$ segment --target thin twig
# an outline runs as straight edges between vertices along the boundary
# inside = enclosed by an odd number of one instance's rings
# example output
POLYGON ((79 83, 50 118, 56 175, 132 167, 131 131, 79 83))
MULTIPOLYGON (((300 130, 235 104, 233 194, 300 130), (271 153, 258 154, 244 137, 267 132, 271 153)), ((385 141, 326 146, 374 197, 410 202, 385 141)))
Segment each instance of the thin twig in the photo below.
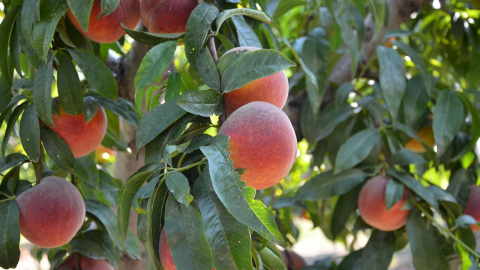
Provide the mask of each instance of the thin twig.
POLYGON ((209 41, 209 50, 212 56, 215 63, 215 65, 217 65, 219 60, 218 58, 217 51, 213 34, 212 30, 210 28, 209 33, 210 34, 209 41))
POLYGON ((37 163, 37 170, 36 181, 36 185, 38 185, 40 183, 41 179, 41 175, 42 159, 42 149, 40 146, 40 155, 39 159, 37 163))

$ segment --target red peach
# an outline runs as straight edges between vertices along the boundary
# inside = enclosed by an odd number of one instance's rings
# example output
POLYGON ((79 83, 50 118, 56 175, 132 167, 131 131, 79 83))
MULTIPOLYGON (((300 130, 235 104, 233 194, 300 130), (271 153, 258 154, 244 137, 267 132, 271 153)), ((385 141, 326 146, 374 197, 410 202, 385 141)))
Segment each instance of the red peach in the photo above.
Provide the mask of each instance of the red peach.
POLYGON ((85 205, 82 197, 80 193, 74 185, 62 178, 52 176, 43 179, 39 184, 21 194, 16 198, 20 211, 20 224, 21 234, 32 243, 38 246, 46 248, 52 248, 59 247, 66 244, 71 241, 84 222, 85 216, 85 205))
MULTIPOLYGON (((473 217, 478 222, 480 222, 480 187, 472 183, 471 187, 470 196, 466 207, 464 213, 465 215, 469 215, 473 217)), ((477 225, 471 225, 471 229, 475 231, 479 231, 480 229, 477 225)))
MULTIPOLYGON (((240 88, 224 94, 225 103, 227 115, 229 115, 242 106, 255 101, 262 101, 273 104, 279 108, 282 109, 286 102, 289 90, 289 85, 287 76, 284 70, 272 75, 262 78, 253 81, 240 88)), ((247 50, 251 52, 254 51, 259 50, 259 48, 249 47, 239 47, 228 51, 224 55, 235 52, 247 50)))
POLYGON ((75 158, 81 157, 87 155, 93 151, 99 146, 105 135, 107 127, 107 118, 104 109, 100 107, 94 117, 88 122, 86 122, 83 113, 76 115, 69 115, 62 109, 58 99, 55 99, 61 115, 53 115, 53 120, 55 127, 50 127, 53 131, 65 141, 70 148, 75 158))
POLYGON ((137 25, 140 19, 140 5, 139 0, 121 0, 117 8, 110 14, 97 19, 97 18, 101 11, 101 0, 94 0, 93 6, 90 14, 88 31, 84 32, 78 21, 70 10, 68 12, 68 16, 71 21, 77 30, 89 39, 99 43, 111 43, 116 41, 126 34, 121 25, 122 22, 127 28, 133 29, 137 25))
POLYGON ((385 192, 389 179, 387 176, 378 176, 369 180, 363 187, 359 195, 358 206, 361 216, 366 223, 377 229, 385 231, 392 231, 400 228, 406 224, 407 219, 409 212, 408 210, 401 210, 408 197, 409 193, 408 189, 406 187, 402 199, 394 205, 391 209, 387 211, 385 199, 385 192))
POLYGON ((142 0, 140 4, 140 11, 142 22, 149 30, 149 32, 161 34, 172 33, 184 33, 185 31, 188 19, 191 13, 198 4, 197 0, 142 0))
POLYGON ((230 146, 228 149, 231 153, 231 159, 233 160, 235 168, 242 168, 246 170, 242 177, 248 186, 252 186, 256 189, 264 189, 272 186, 278 183, 288 174, 294 163, 297 152, 297 139, 291 123, 289 119, 283 111, 277 107, 269 103, 257 101, 243 106, 230 115, 219 130, 219 134, 225 134, 230 136, 230 146))

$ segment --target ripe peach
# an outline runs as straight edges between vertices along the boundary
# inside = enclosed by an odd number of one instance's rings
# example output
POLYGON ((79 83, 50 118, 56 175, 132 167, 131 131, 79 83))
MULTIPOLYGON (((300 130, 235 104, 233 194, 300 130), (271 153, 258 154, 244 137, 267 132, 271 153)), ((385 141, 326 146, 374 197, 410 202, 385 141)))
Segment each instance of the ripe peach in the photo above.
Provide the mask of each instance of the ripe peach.
POLYGON ((289 119, 283 111, 270 103, 256 101, 243 106, 230 115, 219 130, 219 134, 225 134, 230 136, 230 145, 229 149, 235 168, 244 168, 246 170, 242 177, 246 184, 257 189, 264 189, 272 186, 278 183, 287 175, 294 163, 297 151, 297 139, 291 123, 289 119))
POLYGON ((100 107, 94 117, 88 122, 85 121, 84 114, 82 113, 78 115, 69 115, 62 109, 57 98, 55 99, 61 115, 53 115, 53 120, 55 127, 50 127, 53 131, 65 141, 70 148, 75 158, 81 157, 87 155, 93 151, 99 146, 105 135, 107 126, 107 118, 104 109, 100 107))
POLYGON ((80 267, 80 269, 85 270, 114 270, 114 268, 105 260, 96 260, 82 255, 78 253, 74 253, 65 260, 56 270, 76 270, 77 260, 76 256, 78 256, 79 263, 80 267))
POLYGON ((142 0, 140 4, 140 13, 143 24, 148 28, 151 33, 165 34, 168 33, 184 33, 185 31, 188 19, 191 13, 198 4, 197 0, 142 0))
MULTIPOLYGON (((162 266, 164 270, 177 270, 172 257, 170 249, 168 245, 165 233, 165 229, 164 227, 161 233, 159 247, 159 254, 162 266)), ((214 267, 213 270, 215 270, 214 267)))
POLYGON ((111 157, 116 155, 116 151, 112 149, 106 147, 102 145, 99 145, 95 150, 95 159, 98 164, 106 164, 111 162, 111 157))
MULTIPOLYGON (((465 215, 469 215, 473 217, 478 222, 480 222, 480 187, 472 183, 471 187, 470 196, 466 207, 464 213, 465 215)), ((479 231, 480 229, 477 225, 471 225, 471 229, 475 231, 479 231)))
POLYGON ((400 228, 406 224, 407 219, 409 212, 408 210, 401 210, 409 195, 408 189, 405 189, 402 199, 398 202, 388 211, 386 210, 385 193, 389 178, 385 176, 376 176, 378 177, 371 178, 363 187, 359 195, 358 206, 361 216, 366 223, 377 229, 385 231, 392 231, 400 228))
MULTIPOLYGON (((227 115, 229 115, 242 106, 255 101, 263 101, 274 105, 281 109, 282 109, 286 102, 289 90, 289 85, 287 76, 284 70, 272 75, 262 78, 253 81, 240 88, 224 94, 225 103, 227 115)), ((228 51, 223 55, 246 50, 251 52, 254 51, 259 50, 259 48, 249 47, 239 47, 228 51)))
POLYGON ((133 29, 137 25, 140 19, 140 5, 139 0, 121 0, 117 8, 110 14, 97 19, 97 18, 101 11, 101 0, 94 0, 93 6, 90 14, 88 31, 84 32, 78 21, 70 10, 68 12, 68 16, 71 21, 77 30, 89 39, 99 43, 111 43, 116 41, 126 34, 121 25, 122 22, 127 28, 133 29))
MULTIPOLYGON (((433 147, 435 145, 435 141, 432 127, 430 126, 421 130, 418 134, 419 137, 427 144, 433 147)), ((417 140, 413 138, 405 145, 405 148, 417 153, 425 153, 426 150, 422 144, 417 140)))
POLYGON ((21 194, 16 198, 20 211, 20 224, 21 234, 32 243, 38 246, 46 248, 52 248, 59 247, 71 241, 84 222, 85 216, 85 205, 81 195, 74 185, 62 178, 52 176, 43 179, 39 184, 21 194))

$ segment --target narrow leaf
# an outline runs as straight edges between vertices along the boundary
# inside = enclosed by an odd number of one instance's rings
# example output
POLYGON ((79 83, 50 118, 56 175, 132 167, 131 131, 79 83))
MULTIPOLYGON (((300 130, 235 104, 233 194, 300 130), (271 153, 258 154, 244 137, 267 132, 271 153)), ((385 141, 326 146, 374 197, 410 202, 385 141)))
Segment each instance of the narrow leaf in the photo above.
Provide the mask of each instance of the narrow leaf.
POLYGON ((20 243, 20 228, 19 224, 20 214, 19 208, 17 202, 14 200, 4 202, 0 203, 0 267, 7 269, 12 268, 16 268, 20 258, 20 251, 19 247, 20 243))
POLYGON ((57 71, 58 89, 60 103, 65 112, 71 115, 75 115, 80 114, 83 110, 83 102, 82 87, 76 70, 70 59, 63 53, 59 53, 56 55, 59 62, 57 71))
POLYGON ((11 67, 9 67, 9 59, 8 50, 10 43, 10 41, 18 13, 20 7, 17 7, 10 10, 3 19, 0 25, 0 70, 3 75, 4 80, 10 85, 12 84, 12 76, 9 75, 11 67))
POLYGON ((81 1, 73 0, 67 0, 68 5, 71 11, 79 23, 82 29, 86 32, 88 31, 89 21, 90 15, 92 8, 94 0, 81 1))
POLYGON ((376 145, 380 142, 381 138, 380 132, 377 129, 371 128, 358 132, 347 140, 341 147, 336 158, 334 174, 341 171, 346 170, 353 167, 363 161, 369 154, 376 145))
POLYGON ((53 82, 53 57, 50 57, 46 66, 42 62, 40 65, 35 76, 34 82, 33 101, 34 99, 35 108, 41 120, 47 124, 47 125, 54 126, 52 112, 52 99, 51 94, 53 82))
POLYGON ((187 207, 189 207, 190 203, 192 202, 194 198, 193 197, 190 193, 190 188, 188 180, 182 173, 178 172, 172 172, 167 174, 166 180, 166 184, 168 188, 173 194, 175 198, 178 202, 183 204, 187 207))
POLYGON ((182 108, 186 111, 191 113, 197 115, 208 117, 214 114, 219 115, 223 114, 225 110, 224 100, 222 95, 215 91, 205 90, 207 91, 195 91, 191 93, 183 95, 177 100, 176 104, 182 108))
POLYGON ((155 81, 164 71, 169 65, 174 55, 177 45, 177 41, 168 41, 160 44, 151 49, 144 57, 136 75, 135 80, 135 85, 137 89, 141 89, 147 86, 155 81))
POLYGON ((74 173, 75 163, 75 159, 70 149, 64 140, 60 138, 57 134, 47 127, 43 127, 41 130, 41 136, 44 147, 46 151, 49 156, 58 167, 70 173, 74 173))
POLYGON ((38 115, 35 109, 35 105, 31 102, 26 108, 22 116, 20 124, 20 138, 24 149, 27 154, 31 160, 37 162, 40 156, 41 151, 40 149, 41 145, 40 138, 40 125, 38 115))
POLYGON ((395 204, 401 200, 404 193, 404 186, 401 184, 392 179, 389 179, 389 180, 386 187, 385 194, 385 198, 386 208, 388 212, 395 204))
POLYGON ((393 256, 395 245, 395 234, 392 232, 386 232, 378 230, 374 230, 367 244, 363 250, 362 255, 362 270, 388 270, 393 256))
POLYGON ((437 155, 439 156, 443 154, 451 143, 463 124, 464 120, 464 106, 459 96, 453 91, 445 90, 440 92, 435 108, 435 113, 433 117, 433 128, 435 140, 437 147, 437 155))

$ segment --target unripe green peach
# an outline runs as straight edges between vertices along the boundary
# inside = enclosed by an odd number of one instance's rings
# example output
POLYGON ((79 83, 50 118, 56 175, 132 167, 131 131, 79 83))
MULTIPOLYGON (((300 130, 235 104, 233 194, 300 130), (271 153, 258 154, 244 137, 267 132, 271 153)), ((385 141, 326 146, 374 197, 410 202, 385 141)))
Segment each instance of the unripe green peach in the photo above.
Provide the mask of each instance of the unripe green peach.
POLYGON ((399 229, 406 224, 407 219, 409 212, 408 210, 401 210, 410 193, 406 187, 403 196, 388 212, 386 206, 385 193, 389 178, 385 176, 376 176, 378 177, 371 178, 363 187, 359 195, 358 206, 362 219, 371 226, 377 229, 385 231, 391 231, 399 229))
POLYGON ((125 32, 121 25, 122 22, 127 28, 132 29, 137 25, 140 19, 140 5, 139 0, 121 0, 115 10, 110 14, 106 16, 102 16, 99 20, 97 18, 101 11, 101 0, 94 0, 93 6, 90 14, 88 31, 84 32, 78 21, 70 10, 68 12, 68 16, 71 21, 77 30, 89 39, 99 43, 113 43, 125 35, 125 32))
POLYGON ((84 201, 80 193, 74 185, 62 178, 52 176, 43 179, 39 184, 21 194, 16 198, 20 211, 20 223, 21 234, 32 243, 38 246, 46 248, 52 248, 59 247, 66 244, 71 241, 84 222, 85 216, 85 206, 84 201))
POLYGON ((225 134, 230 136, 230 146, 228 149, 231 153, 231 159, 233 160, 235 168, 242 168, 246 170, 242 177, 248 186, 252 186, 256 189, 264 189, 272 186, 278 183, 288 174, 294 163, 297 151, 297 139, 291 123, 289 119, 283 111, 277 107, 269 103, 256 101, 243 106, 230 115, 219 130, 219 134, 225 134))
MULTIPOLYGON (((261 78, 253 81, 240 88, 224 94, 225 103, 227 115, 229 115, 242 106, 255 101, 261 101, 273 104, 279 108, 282 109, 286 102, 289 90, 289 85, 287 76, 284 70, 263 78, 261 78)), ((241 51, 254 51, 259 50, 259 48, 249 47, 240 47, 227 51, 224 55, 241 51)))

